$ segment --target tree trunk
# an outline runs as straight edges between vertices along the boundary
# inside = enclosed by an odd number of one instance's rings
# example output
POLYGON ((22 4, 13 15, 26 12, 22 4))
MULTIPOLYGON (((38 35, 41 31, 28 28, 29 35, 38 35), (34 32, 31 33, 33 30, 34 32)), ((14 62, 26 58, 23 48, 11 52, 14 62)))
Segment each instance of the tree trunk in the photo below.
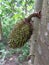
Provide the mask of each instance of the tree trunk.
MULTIPOLYGON (((40 27, 40 34, 38 36, 38 42, 37 40, 38 44, 38 45, 36 49, 37 49, 36 52, 37 57, 36 60, 38 59, 39 65, 45 65, 49 65, 49 0, 44 0, 43 3, 42 13, 42 17, 40 27)), ((34 65, 38 65, 37 63, 34 65)))
MULTIPOLYGON (((34 26, 33 34, 30 40, 31 40, 31 47, 30 52, 31 54, 29 55, 33 55, 31 57, 31 63, 34 64, 35 56, 35 50, 37 43, 38 33, 39 29, 39 25, 41 20, 37 18, 34 18, 34 21, 33 26, 34 24, 33 28, 34 26)), ((39 12, 42 8, 42 4, 43 0, 36 0, 35 3, 35 12, 39 12)), ((35 61, 35 63, 36 63, 36 62, 35 61)), ((38 65, 38 64, 37 63, 37 65, 38 65)))

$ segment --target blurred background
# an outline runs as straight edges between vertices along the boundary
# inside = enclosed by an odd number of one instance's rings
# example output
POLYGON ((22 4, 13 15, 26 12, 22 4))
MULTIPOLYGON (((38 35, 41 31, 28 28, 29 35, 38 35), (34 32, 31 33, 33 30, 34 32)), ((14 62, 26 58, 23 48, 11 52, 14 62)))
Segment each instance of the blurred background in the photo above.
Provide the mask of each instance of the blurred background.
MULTIPOLYGON (((17 49, 11 49, 9 50, 7 46, 7 42, 8 36, 10 32, 16 23, 17 22, 19 22, 30 14, 33 13, 34 9, 34 0, 0 0, 0 57, 1 61, 0 59, 0 65, 2 64, 3 63, 4 65, 5 58, 6 58, 10 57, 14 54, 18 55, 18 58, 21 62, 26 60, 27 55, 29 55, 29 51, 30 47, 28 43, 30 42, 26 42, 26 44, 24 45, 25 46, 20 49, 19 48, 17 49), (2 60, 2 63, 1 62, 2 60)), ((9 65, 10 65, 10 64, 9 63, 9 65)))

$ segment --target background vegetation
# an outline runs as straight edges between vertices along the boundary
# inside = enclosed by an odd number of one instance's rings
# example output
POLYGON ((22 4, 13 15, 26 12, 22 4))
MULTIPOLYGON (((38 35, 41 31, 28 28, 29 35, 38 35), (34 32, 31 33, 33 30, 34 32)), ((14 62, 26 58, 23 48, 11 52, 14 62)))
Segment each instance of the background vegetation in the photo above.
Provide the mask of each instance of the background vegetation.
MULTIPOLYGON (((7 39, 10 32, 14 25, 15 24, 17 23, 15 22, 20 22, 20 20, 26 17, 31 13, 33 12, 34 8, 34 0, 0 0, 0 21, 2 25, 3 37, 5 43, 7 39)), ((19 49, 18 49, 18 53, 21 49, 22 53, 22 55, 20 56, 18 57, 21 58, 21 61, 23 56, 23 58, 29 54, 29 48, 28 41, 27 43, 23 48, 19 49)), ((2 41, 0 44, 0 49, 3 53, 7 50, 5 50, 6 48, 4 43, 2 41), (3 50, 4 50, 4 51, 3 52, 3 50)), ((17 50, 11 50, 10 53, 15 53, 17 50)))

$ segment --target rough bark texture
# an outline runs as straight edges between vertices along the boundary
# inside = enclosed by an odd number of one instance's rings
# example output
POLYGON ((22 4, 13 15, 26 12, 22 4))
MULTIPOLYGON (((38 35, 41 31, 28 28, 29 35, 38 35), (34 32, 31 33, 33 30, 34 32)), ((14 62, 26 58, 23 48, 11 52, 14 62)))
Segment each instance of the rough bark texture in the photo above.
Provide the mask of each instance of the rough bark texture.
MULTIPOLYGON (((42 13, 42 17, 40 27, 40 32, 39 30, 40 34, 38 36, 38 42, 37 40, 38 44, 37 46, 36 50, 37 48, 36 53, 39 64, 40 65, 49 65, 49 0, 43 0, 43 4, 42 13)), ((37 63, 34 65, 39 65, 37 63)))
MULTIPOLYGON (((37 43, 38 34, 40 22, 40 19, 36 18, 34 18, 34 25, 33 23, 34 27, 33 25, 34 29, 33 34, 31 38, 31 47, 30 52, 32 56, 31 57, 31 61, 33 65, 34 63, 34 59, 35 61, 35 65, 36 65, 37 62, 37 65, 40 64, 38 62, 38 58, 36 61, 35 50, 37 43)), ((43 0, 35 0, 35 11, 37 12, 41 10, 42 8, 42 4, 43 0)))

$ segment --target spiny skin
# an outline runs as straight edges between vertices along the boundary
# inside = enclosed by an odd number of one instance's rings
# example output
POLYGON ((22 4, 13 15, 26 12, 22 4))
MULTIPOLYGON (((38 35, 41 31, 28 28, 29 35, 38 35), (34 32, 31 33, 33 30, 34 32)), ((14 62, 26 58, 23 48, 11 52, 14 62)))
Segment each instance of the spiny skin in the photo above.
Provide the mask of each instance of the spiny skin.
POLYGON ((14 28, 13 28, 9 36, 9 41, 8 42, 10 47, 13 48, 19 48, 23 46, 24 46, 24 45, 29 39, 30 38, 33 31, 33 28, 31 23, 30 22, 30 21, 32 17, 36 17, 40 18, 41 17, 41 13, 39 11, 38 13, 34 13, 29 16, 27 17, 29 18, 26 18, 20 22, 18 24, 17 22, 14 28))
POLYGON ((21 23, 17 23, 11 32, 9 38, 9 43, 11 48, 18 48, 24 46, 25 42, 28 41, 28 40, 30 37, 32 33, 32 29, 29 23, 19 22, 21 23))

